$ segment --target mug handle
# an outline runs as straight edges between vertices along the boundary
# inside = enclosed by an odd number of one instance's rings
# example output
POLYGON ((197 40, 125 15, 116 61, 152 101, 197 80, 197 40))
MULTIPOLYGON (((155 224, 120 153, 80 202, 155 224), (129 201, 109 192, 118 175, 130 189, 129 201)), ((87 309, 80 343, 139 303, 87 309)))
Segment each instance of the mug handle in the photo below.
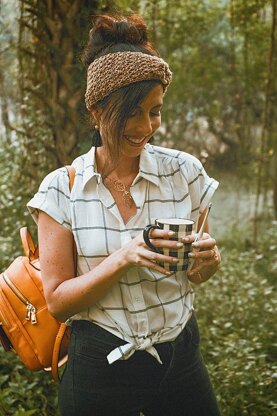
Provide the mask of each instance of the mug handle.
POLYGON ((151 243, 149 239, 149 235, 151 231, 151 230, 155 229, 159 229, 161 228, 157 225, 150 224, 146 226, 143 231, 143 237, 144 241, 149 248, 154 251, 159 253, 160 251, 151 243))

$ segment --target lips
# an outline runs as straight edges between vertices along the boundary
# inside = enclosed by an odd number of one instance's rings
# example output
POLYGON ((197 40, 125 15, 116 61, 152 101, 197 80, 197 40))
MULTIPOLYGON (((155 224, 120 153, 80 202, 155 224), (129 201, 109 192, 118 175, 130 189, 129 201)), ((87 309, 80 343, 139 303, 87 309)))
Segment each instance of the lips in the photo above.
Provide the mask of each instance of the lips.
POLYGON ((128 142, 130 144, 133 146, 139 147, 140 146, 144 143, 145 139, 145 137, 141 138, 138 138, 130 136, 124 135, 124 137, 128 142))

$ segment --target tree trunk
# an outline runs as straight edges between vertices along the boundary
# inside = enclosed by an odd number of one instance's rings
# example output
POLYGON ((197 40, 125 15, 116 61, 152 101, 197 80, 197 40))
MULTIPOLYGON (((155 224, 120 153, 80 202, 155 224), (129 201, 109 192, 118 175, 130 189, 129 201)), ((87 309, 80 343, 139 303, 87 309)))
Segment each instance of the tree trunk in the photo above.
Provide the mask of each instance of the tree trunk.
MULTIPOLYGON (((20 32, 20 51, 21 73, 28 76, 22 76, 21 87, 22 97, 31 94, 30 105, 23 114, 23 119, 30 116, 30 112, 32 105, 41 112, 40 125, 35 128, 44 126, 49 135, 45 148, 55 150, 56 166, 67 164, 77 155, 81 143, 89 137, 89 128, 86 120, 87 114, 84 103, 84 97, 86 81, 86 71, 81 64, 79 56, 82 48, 87 38, 89 29, 89 15, 98 11, 98 1, 60 0, 22 0, 20 32), (84 82, 80 83, 81 78, 84 82)), ((37 146, 33 144, 29 142, 29 146, 37 146)), ((34 123, 38 122, 37 117, 34 123)))
MULTIPOLYGON (((257 245, 258 231, 258 217, 260 197, 262 189, 262 177, 265 160, 265 152, 268 147, 267 138, 268 140, 268 126, 270 103, 270 95, 273 82, 273 68, 275 52, 275 42, 276 20, 276 0, 272 0, 271 4, 272 8, 272 22, 271 29, 270 46, 268 59, 268 63, 267 76, 265 90, 265 100, 262 119, 262 127, 260 147, 260 155, 258 167, 257 184, 255 207, 254 226, 254 244, 257 245)), ((276 213, 276 203, 275 194, 276 184, 273 185, 274 193, 274 207, 276 213)))

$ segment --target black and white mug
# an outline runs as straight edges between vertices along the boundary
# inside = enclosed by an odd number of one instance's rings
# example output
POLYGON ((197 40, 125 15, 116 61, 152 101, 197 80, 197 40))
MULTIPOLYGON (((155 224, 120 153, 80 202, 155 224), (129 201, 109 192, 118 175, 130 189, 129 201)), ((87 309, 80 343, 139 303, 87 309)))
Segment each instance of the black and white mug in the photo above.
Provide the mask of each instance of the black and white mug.
POLYGON ((158 263, 167 270, 172 272, 179 271, 186 271, 188 267, 189 259, 188 254, 191 250, 191 243, 186 244, 182 242, 182 238, 192 234, 193 227, 194 225, 194 221, 188 219, 178 218, 163 218, 155 220, 155 225, 151 224, 145 227, 143 234, 144 240, 148 247, 155 251, 165 255, 175 257, 179 259, 179 262, 176 264, 164 263, 158 263), (149 239, 149 234, 152 230, 157 228, 162 230, 173 231, 175 234, 169 238, 170 240, 179 241, 183 243, 183 247, 178 249, 160 248, 158 249, 152 245, 149 239))

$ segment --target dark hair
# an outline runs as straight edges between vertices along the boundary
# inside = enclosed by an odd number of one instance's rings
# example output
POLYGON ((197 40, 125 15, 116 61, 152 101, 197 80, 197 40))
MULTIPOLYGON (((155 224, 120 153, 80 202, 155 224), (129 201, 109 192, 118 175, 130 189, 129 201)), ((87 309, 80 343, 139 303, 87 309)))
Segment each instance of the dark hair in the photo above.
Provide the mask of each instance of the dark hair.
MULTIPOLYGON (((155 56, 160 56, 148 40, 147 28, 143 18, 137 15, 131 15, 126 17, 115 15, 98 15, 93 17, 93 25, 89 35, 89 40, 84 50, 82 58, 83 63, 88 66, 96 59, 107 54, 126 51, 139 52, 155 56)), ((95 104, 95 108, 100 108, 102 111, 102 119, 104 128, 102 129, 102 138, 97 130, 94 131, 94 145, 99 146, 103 144, 106 147, 109 159, 109 169, 104 169, 103 175, 104 177, 114 169, 120 157, 120 149, 121 133, 125 126, 127 119, 132 112, 147 95, 152 88, 158 84, 163 85, 159 80, 146 80, 133 83, 118 89, 102 100, 95 104)))

